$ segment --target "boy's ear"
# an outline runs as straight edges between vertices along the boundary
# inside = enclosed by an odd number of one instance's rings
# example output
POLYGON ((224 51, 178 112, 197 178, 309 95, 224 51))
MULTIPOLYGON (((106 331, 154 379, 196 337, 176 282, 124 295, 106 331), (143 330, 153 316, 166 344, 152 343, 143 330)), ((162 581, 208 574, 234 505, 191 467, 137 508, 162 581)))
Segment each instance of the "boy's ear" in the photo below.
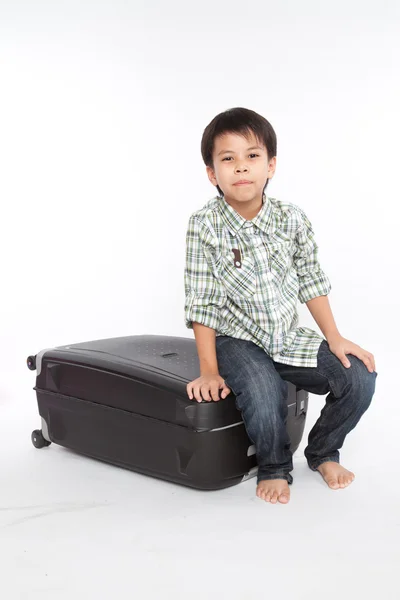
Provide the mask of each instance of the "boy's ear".
POLYGON ((207 166, 206 169, 207 174, 209 179, 211 183, 215 186, 218 184, 214 171, 211 167, 207 166))
POLYGON ((268 177, 271 178, 272 178, 275 173, 276 167, 276 157, 273 157, 273 158, 269 160, 268 173, 268 177))

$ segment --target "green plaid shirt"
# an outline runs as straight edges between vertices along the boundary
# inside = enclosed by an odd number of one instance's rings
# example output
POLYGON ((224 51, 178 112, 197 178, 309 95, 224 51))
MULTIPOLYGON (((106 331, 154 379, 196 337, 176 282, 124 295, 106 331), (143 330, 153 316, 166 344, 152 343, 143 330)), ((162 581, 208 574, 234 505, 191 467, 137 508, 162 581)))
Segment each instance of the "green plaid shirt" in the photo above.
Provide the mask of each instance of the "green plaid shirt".
POLYGON ((214 197, 190 216, 186 236, 186 255, 184 281, 185 289, 185 325, 192 330, 194 321, 214 329, 217 335, 225 335, 251 341, 263 348, 274 361, 297 366, 316 367, 318 349, 324 338, 312 329, 298 326, 297 300, 304 303, 315 297, 328 294, 331 289, 330 281, 321 268, 318 259, 318 249, 311 223, 302 209, 295 204, 283 202, 264 195, 261 210, 252 220, 247 220, 236 211, 220 196, 214 197))

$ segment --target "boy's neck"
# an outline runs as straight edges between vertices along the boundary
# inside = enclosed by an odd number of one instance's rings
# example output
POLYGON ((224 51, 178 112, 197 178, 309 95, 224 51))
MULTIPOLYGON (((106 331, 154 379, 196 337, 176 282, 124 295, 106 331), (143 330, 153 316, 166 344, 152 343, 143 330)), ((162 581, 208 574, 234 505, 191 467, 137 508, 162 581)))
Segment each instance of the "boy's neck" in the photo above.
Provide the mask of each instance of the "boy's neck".
POLYGON ((256 217, 260 211, 263 205, 262 200, 256 208, 252 207, 246 209, 246 207, 241 204, 237 206, 234 205, 230 202, 228 202, 232 208, 245 219, 250 221, 256 217))

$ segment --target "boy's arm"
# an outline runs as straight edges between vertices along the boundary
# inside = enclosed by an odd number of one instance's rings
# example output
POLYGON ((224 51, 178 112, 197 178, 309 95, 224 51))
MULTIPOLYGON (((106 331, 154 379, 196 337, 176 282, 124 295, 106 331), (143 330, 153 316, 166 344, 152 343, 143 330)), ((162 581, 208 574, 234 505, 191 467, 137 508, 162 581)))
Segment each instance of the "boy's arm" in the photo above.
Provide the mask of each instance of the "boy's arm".
POLYGON ((334 319, 330 306, 328 296, 324 295, 324 296, 315 297, 306 303, 309 310, 320 329, 328 342, 337 336, 341 336, 334 319))
POLYGON ((329 279, 320 266, 318 258, 318 246, 315 240, 314 233, 311 223, 304 212, 300 209, 302 220, 302 225, 296 234, 296 249, 292 259, 297 273, 299 284, 299 289, 298 298, 301 303, 307 303, 307 307, 310 308, 308 302, 316 297, 327 296, 331 290, 331 284, 329 279))
POLYGON ((328 299, 328 295, 331 290, 331 284, 328 278, 321 268, 318 258, 318 246, 315 240, 312 224, 304 212, 300 209, 303 222, 302 226, 296 234, 296 251, 294 255, 294 261, 299 281, 299 299, 301 303, 306 303, 307 307, 327 340, 340 335, 333 316, 328 299))
POLYGON ((215 330, 196 322, 193 322, 193 327, 196 343, 200 366, 200 375, 219 374, 216 350, 216 334, 215 330))
POLYGON ((199 219, 192 215, 189 220, 186 236, 186 251, 184 280, 185 288, 185 324, 187 328, 193 329, 196 341, 196 345, 199 358, 201 375, 207 374, 218 373, 215 337, 219 322, 219 310, 226 302, 226 292, 213 273, 211 252, 207 251, 207 245, 210 240, 209 232, 199 219))

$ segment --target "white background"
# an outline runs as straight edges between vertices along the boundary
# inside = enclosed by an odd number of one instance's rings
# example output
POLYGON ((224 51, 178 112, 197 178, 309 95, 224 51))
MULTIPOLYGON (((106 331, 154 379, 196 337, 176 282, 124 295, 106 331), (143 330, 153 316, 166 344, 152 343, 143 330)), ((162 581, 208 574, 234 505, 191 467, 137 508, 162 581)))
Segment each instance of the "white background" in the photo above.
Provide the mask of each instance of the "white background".
MULTIPOLYGON (((303 598, 351 598, 353 590, 367 599, 384 592, 387 599, 397 597, 394 567, 398 560, 399 509, 398 456, 399 397, 395 375, 399 364, 399 203, 400 9, 397 1, 277 2, 177 2, 8 0, 0 4, 0 115, 1 287, 0 406, 4 431, 0 444, 1 527, 0 544, 7 600, 23 598, 108 598, 114 591, 122 598, 219 597, 223 592, 242 600, 276 593, 303 598), (202 133, 215 114, 236 106, 251 108, 270 121, 278 137, 277 170, 265 193, 300 206, 311 219, 320 251, 320 263, 333 285, 329 300, 341 334, 374 354, 378 376, 373 403, 343 447, 342 463, 356 474, 356 481, 346 490, 330 491, 319 475, 306 469, 302 448, 325 399, 312 394, 303 444, 297 453, 290 505, 269 505, 256 498, 254 479, 231 489, 207 495, 102 464, 53 446, 40 452, 31 446, 30 431, 39 426, 34 390, 35 376, 26 368, 26 357, 53 346, 123 335, 156 334, 194 337, 184 326, 184 264, 186 228, 189 216, 215 195, 199 151, 202 133)), ((318 329, 306 306, 299 304, 300 324, 318 329)))

